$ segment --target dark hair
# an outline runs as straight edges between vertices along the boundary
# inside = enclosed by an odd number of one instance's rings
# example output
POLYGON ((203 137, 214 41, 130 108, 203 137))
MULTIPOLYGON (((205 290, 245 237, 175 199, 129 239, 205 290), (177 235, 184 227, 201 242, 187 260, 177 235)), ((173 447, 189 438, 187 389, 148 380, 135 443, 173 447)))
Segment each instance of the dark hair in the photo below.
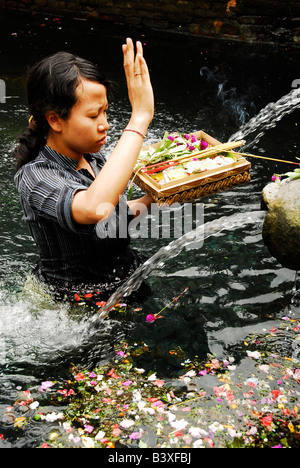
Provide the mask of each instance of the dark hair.
POLYGON ((27 101, 31 117, 28 128, 18 139, 19 144, 14 153, 17 161, 16 170, 20 168, 26 163, 35 159, 45 144, 49 129, 49 125, 46 119, 47 112, 52 111, 56 112, 61 119, 67 119, 73 107, 77 100, 76 93, 76 89, 82 78, 101 83, 106 87, 108 96, 109 97, 112 90, 112 83, 105 78, 96 65, 84 59, 67 52, 59 52, 44 59, 32 67, 28 75, 26 93, 27 101))

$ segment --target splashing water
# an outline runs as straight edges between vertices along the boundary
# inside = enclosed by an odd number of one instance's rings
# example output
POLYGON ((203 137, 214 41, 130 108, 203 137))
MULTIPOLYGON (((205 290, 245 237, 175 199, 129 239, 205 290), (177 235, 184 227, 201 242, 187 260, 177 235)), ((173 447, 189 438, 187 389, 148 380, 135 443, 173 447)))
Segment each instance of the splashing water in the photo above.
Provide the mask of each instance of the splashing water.
POLYGON ((114 292, 105 305, 99 312, 95 320, 104 319, 108 315, 110 310, 119 302, 122 297, 128 296, 139 288, 145 278, 147 278, 154 269, 162 268, 167 260, 176 256, 182 251, 184 247, 194 248, 195 246, 199 246, 199 242, 204 240, 224 230, 232 230, 248 224, 252 224, 262 222, 266 214, 261 211, 255 211, 253 212, 241 213, 223 217, 204 224, 176 239, 167 245, 158 250, 154 255, 138 268, 124 284, 114 292))
MULTIPOLYGON (((225 229, 233 229, 251 223, 259 222, 263 220, 265 215, 263 212, 250 212, 221 218, 203 225, 191 231, 162 248, 136 270, 132 276, 110 297, 106 304, 100 311, 96 320, 105 318, 113 307, 123 297, 129 296, 131 293, 139 288, 144 279, 148 277, 152 270, 163 267, 166 260, 179 254, 183 248, 197 242, 201 239, 203 240, 225 229)), ((261 110, 258 115, 253 118, 230 137, 228 141, 240 140, 252 133, 262 128, 253 141, 251 141, 251 145, 257 143, 267 130, 276 126, 276 123, 284 117, 300 107, 300 89, 296 88, 286 95, 282 97, 276 102, 269 103, 266 107, 261 110)), ((250 143, 244 146, 245 149, 250 143)))
POLYGON ((300 108, 300 89, 298 88, 291 91, 291 92, 280 98, 275 104, 274 102, 270 103, 260 111, 258 115, 254 117, 229 138, 229 141, 239 140, 243 139, 248 135, 260 129, 261 127, 261 130, 253 140, 248 144, 243 147, 245 148, 251 144, 252 145, 258 142, 268 129, 275 127, 277 122, 281 120, 284 116, 289 114, 298 108, 300 108))

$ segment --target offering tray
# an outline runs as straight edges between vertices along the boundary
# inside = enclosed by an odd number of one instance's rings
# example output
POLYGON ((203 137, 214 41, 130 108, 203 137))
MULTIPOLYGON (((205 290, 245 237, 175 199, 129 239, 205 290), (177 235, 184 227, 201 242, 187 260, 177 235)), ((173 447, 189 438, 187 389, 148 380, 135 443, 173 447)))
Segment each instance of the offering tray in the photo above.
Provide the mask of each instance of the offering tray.
MULTIPOLYGON (((171 205, 177 202, 181 203, 198 199, 233 187, 250 181, 250 172, 251 164, 241 155, 237 152, 233 152, 232 148, 242 145, 244 142, 234 142, 223 144, 203 131, 201 130, 191 134, 199 141, 206 142, 208 146, 207 149, 196 151, 188 155, 153 164, 142 166, 136 166, 133 175, 132 181, 138 185, 144 192, 148 194, 160 205, 171 205), (205 161, 207 168, 196 173, 189 174, 184 172, 189 167, 187 163, 195 162, 196 165, 205 161), (210 169, 211 160, 220 155, 226 160, 226 164, 210 169), (165 176, 171 169, 174 176, 172 181, 165 176), (232 163, 228 162, 230 157, 232 158, 232 163)), ((146 146, 142 148, 143 153, 151 148, 155 150, 160 147, 161 141, 152 145, 146 146)))

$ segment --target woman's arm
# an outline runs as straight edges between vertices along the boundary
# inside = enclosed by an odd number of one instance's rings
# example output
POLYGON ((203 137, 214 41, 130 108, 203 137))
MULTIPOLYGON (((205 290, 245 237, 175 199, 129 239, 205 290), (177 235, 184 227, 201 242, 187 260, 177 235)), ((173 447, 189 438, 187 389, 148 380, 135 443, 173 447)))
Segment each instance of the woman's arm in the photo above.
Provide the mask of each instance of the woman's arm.
MULTIPOLYGON (((139 154, 143 144, 143 138, 137 133, 129 131, 125 131, 122 135, 118 143, 107 161, 97 177, 87 190, 78 192, 75 196, 72 205, 72 214, 74 221, 80 224, 94 224, 109 217, 112 213, 119 200, 119 196, 123 193, 131 176, 139 154)), ((133 43, 131 39, 127 39, 126 44, 123 45, 124 67, 128 90, 129 99, 132 107, 132 112, 128 127, 137 131, 145 135, 154 113, 154 98, 148 68, 144 57, 141 43, 137 41, 137 52, 135 56, 133 43)))
POLYGON ((151 196, 147 194, 140 198, 133 200, 127 201, 127 204, 135 217, 141 215, 147 215, 147 214, 152 203, 156 203, 155 202, 151 196))

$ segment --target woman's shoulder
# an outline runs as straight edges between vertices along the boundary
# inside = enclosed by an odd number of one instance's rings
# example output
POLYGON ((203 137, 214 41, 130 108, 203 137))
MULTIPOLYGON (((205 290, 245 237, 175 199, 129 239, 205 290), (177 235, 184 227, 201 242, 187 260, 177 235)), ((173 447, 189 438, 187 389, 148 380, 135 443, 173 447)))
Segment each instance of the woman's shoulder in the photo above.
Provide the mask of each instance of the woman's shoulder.
POLYGON ((14 177, 15 181, 19 180, 26 176, 29 177, 31 173, 32 174, 39 172, 52 167, 53 169, 55 166, 55 164, 46 158, 40 153, 35 159, 23 165, 16 173, 14 177))

